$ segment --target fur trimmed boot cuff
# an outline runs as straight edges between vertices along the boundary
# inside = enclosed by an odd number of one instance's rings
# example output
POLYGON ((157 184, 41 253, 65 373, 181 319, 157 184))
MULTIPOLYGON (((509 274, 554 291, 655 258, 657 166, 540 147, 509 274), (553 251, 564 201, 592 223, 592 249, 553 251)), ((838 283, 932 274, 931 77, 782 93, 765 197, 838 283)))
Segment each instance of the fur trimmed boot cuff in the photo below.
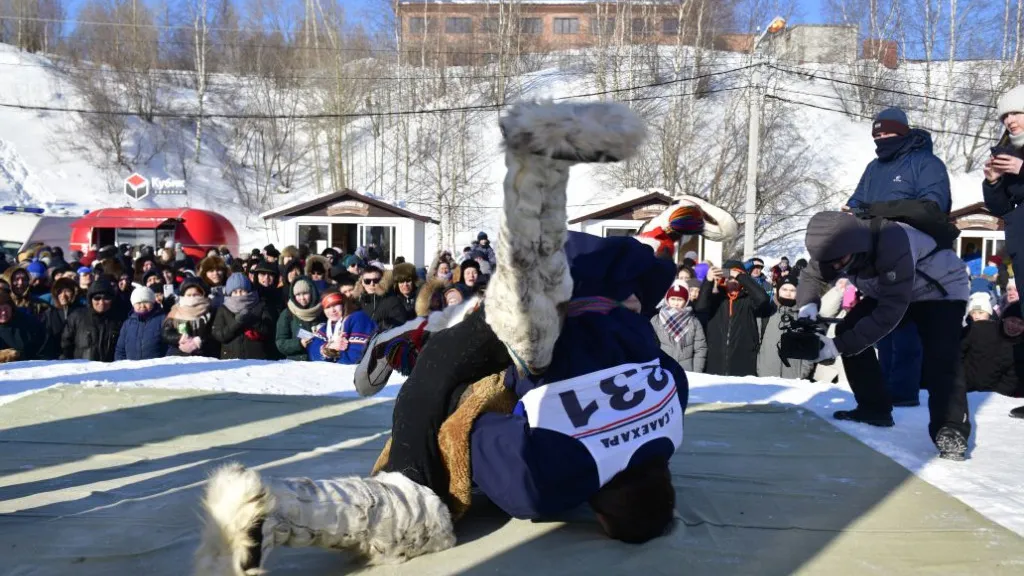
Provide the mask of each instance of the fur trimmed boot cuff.
POLYGON ((624 160, 632 156, 644 141, 646 134, 644 124, 638 115, 625 105, 611 102, 565 103, 537 102, 515 104, 499 122, 506 148, 510 151, 531 154, 574 163, 613 162, 624 160))

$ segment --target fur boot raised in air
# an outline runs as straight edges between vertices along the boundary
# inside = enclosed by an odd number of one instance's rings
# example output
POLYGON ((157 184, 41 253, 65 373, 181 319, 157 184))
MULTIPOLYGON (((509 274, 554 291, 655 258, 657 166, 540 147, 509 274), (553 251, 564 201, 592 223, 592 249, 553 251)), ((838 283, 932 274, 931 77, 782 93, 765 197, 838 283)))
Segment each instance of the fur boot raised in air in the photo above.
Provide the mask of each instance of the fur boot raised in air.
POLYGON ((314 546, 351 552, 370 564, 397 563, 419 555, 445 550, 455 545, 455 537, 449 511, 440 498, 428 489, 397 473, 382 473, 370 478, 353 477, 323 480, 303 478, 264 479, 255 471, 238 464, 229 464, 215 471, 208 484, 202 504, 205 523, 196 557, 195 576, 249 576, 269 573, 262 568, 272 548, 280 546, 299 547, 314 546))
POLYGON ((572 296, 572 282, 564 249, 567 234, 566 189, 570 166, 578 163, 623 161, 634 154, 645 138, 645 129, 640 117, 621 103, 596 102, 592 103, 524 103, 513 106, 500 122, 504 142, 507 172, 504 184, 504 202, 496 251, 497 263, 495 274, 488 284, 485 309, 486 320, 499 339, 505 343, 520 369, 525 372, 540 373, 550 364, 552 351, 561 327, 560 309, 572 296))

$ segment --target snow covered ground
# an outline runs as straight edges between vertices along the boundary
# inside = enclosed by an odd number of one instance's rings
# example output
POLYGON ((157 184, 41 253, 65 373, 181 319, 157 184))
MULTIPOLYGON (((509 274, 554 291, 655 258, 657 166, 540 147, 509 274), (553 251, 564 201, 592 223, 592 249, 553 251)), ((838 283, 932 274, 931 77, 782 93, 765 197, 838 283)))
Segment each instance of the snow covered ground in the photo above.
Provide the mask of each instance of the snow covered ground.
MULTIPOLYGON (((839 428, 998 523, 1024 537, 1024 461, 1019 452, 1024 443, 1024 422, 1007 417, 1008 411, 1022 402, 992 394, 972 394, 969 399, 974 429, 968 461, 961 463, 939 460, 927 434, 927 393, 922 393, 921 407, 896 409, 896 428, 884 429, 830 420, 832 410, 852 407, 854 398, 847 387, 771 378, 732 378, 690 373, 690 403, 783 403, 801 406, 836 424, 839 428)), ((223 392, 298 395, 356 396, 352 382, 352 367, 309 363, 246 361, 222 361, 210 359, 166 358, 152 361, 105 363, 81 362, 24 362, 4 365, 0 373, 0 404, 51 386, 76 385, 93 387, 195 389, 223 392)), ((396 375, 381 394, 386 397, 394 397, 403 379, 396 375)), ((700 442, 700 438, 688 436, 686 442, 700 442)), ((777 444, 783 448, 787 439, 777 438, 777 444)))

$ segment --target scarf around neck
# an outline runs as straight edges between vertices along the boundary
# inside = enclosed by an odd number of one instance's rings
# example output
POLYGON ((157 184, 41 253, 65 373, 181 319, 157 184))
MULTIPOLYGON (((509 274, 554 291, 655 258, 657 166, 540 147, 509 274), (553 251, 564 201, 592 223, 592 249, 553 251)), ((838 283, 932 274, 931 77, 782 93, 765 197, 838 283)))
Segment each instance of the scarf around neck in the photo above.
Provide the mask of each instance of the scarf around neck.
POLYGON ((258 295, 254 292, 249 292, 241 296, 226 296, 222 304, 230 311, 237 316, 247 312, 258 302, 258 295))
POLYGON ((686 307, 681 310, 665 306, 659 313, 659 318, 663 326, 673 340, 678 343, 686 333, 689 326, 688 320, 692 313, 692 308, 686 307))
POLYGON ((177 319, 187 321, 192 321, 206 314, 209 310, 211 303, 207 297, 203 296, 183 296, 178 298, 177 302, 172 309, 168 316, 173 319, 177 319))
POLYGON ((322 305, 318 302, 306 308, 301 308, 293 299, 289 299, 287 306, 293 315, 302 321, 307 322, 316 321, 322 312, 322 305))

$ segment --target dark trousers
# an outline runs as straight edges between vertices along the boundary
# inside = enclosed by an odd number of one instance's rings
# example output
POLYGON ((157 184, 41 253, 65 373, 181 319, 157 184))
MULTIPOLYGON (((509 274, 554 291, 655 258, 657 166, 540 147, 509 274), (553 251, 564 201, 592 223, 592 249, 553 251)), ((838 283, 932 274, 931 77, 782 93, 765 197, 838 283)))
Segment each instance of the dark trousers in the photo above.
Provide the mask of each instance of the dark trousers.
MULTIPOLYGON (((923 301, 910 304, 906 314, 917 326, 923 352, 922 363, 922 381, 927 382, 929 387, 930 436, 934 439, 939 429, 945 426, 958 430, 968 437, 972 426, 969 421, 966 390, 963 378, 957 378, 958 371, 962 371, 960 347, 961 327, 966 305, 965 301, 923 301)), ((859 353, 842 356, 844 368, 859 409, 880 414, 891 414, 892 402, 874 349, 870 347, 859 353)), ((859 321, 871 315, 878 303, 873 298, 864 298, 850 312, 837 327, 837 335, 848 331, 859 321)))
POLYGON ((881 370, 889 392, 894 402, 901 401, 917 400, 921 386, 922 351, 917 328, 906 316, 895 329, 876 344, 881 370))
POLYGON ((432 334, 420 353, 413 371, 399 391, 393 413, 392 443, 388 463, 382 470, 401 473, 413 481, 429 488, 443 498, 448 493, 449 475, 443 463, 437 438, 442 423, 455 408, 460 395, 471 384, 487 376, 499 373, 512 365, 506 348, 486 323, 482 308, 451 328, 432 334))

